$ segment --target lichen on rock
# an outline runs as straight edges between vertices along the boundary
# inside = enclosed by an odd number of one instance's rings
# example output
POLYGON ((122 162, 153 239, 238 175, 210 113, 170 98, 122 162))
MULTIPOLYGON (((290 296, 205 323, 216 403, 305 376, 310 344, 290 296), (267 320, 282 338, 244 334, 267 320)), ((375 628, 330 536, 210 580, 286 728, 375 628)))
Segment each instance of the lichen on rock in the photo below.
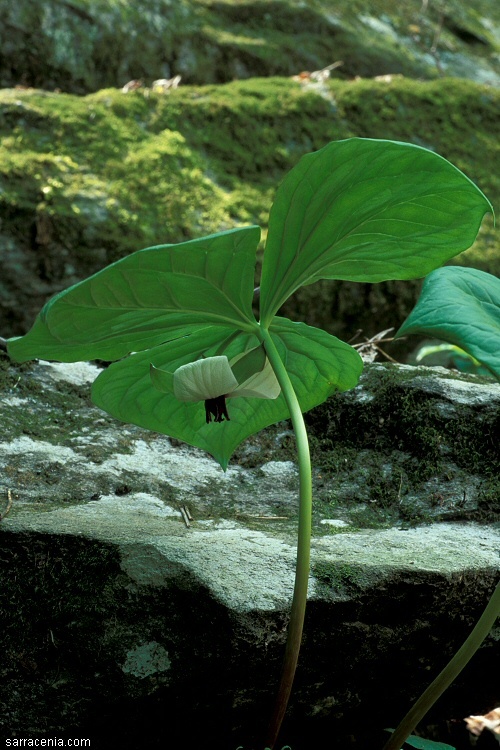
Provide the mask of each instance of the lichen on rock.
MULTIPOLYGON (((169 706, 169 737, 182 733, 194 742, 202 736, 221 739, 221 724, 207 729, 206 716, 215 710, 222 725, 238 729, 227 741, 241 741, 274 694, 268 676, 278 672, 294 575, 297 498, 295 455, 292 436, 286 422, 264 431, 241 446, 226 474, 203 453, 109 418, 88 402, 89 382, 98 369, 92 364, 11 363, 1 351, 0 416, 5 431, 0 443, 1 495, 11 494, 13 506, 0 525, 3 661, 0 691, 10 732, 36 726, 41 733, 78 730, 87 736, 123 736, 123 706, 128 706, 127 743, 162 735, 155 712, 159 700, 169 706), (197 684, 197 704, 185 703, 187 685, 197 684), (192 520, 187 528, 179 508, 187 506, 192 520), (104 731, 96 718, 104 710, 108 721, 104 731), (145 714, 150 729, 140 728, 145 714)), ((380 722, 385 710, 374 697, 365 669, 383 684, 387 670, 402 670, 409 691, 422 689, 422 673, 408 679, 415 658, 431 666, 461 642, 495 580, 498 561, 498 503, 487 499, 486 487, 499 476, 496 443, 500 386, 471 375, 467 378, 439 369, 371 365, 355 390, 335 396, 306 415, 314 455, 314 514, 309 609, 303 655, 307 669, 299 675, 292 713, 311 739, 327 720, 340 736, 349 731, 360 700, 369 705, 370 720, 380 722), (356 694, 340 703, 330 697, 343 688, 356 694), (435 635, 438 653, 428 639, 429 628, 435 635)), ((395 679, 380 693, 398 703, 401 687, 395 679)), ((486 694, 489 684, 480 659, 481 686, 486 694)), ((489 641, 484 651, 492 658, 489 641)))

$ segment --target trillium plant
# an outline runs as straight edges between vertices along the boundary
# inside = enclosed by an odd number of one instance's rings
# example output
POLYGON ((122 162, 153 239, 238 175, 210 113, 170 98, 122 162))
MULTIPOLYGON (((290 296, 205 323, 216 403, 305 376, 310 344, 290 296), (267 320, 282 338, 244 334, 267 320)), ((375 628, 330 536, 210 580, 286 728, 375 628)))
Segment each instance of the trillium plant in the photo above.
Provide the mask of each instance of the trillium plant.
POLYGON ((284 302, 302 286, 324 279, 374 283, 392 279, 405 280, 424 276, 473 244, 485 212, 493 211, 488 199, 467 177, 445 159, 419 146, 392 141, 356 138, 330 143, 320 150, 303 156, 278 187, 270 214, 258 295, 254 293, 256 255, 261 235, 259 226, 246 226, 178 244, 160 245, 136 252, 55 296, 44 307, 29 333, 7 342, 11 358, 20 361, 38 358, 68 362, 99 359, 112 362, 92 384, 92 401, 115 418, 174 437, 211 453, 225 471, 232 453, 245 438, 276 422, 290 417, 295 434, 299 469, 299 512, 296 574, 282 677, 267 739, 269 747, 274 747, 289 698, 301 641, 308 586, 312 496, 310 457, 303 413, 325 401, 332 394, 355 387, 362 371, 362 360, 354 348, 322 330, 277 316, 284 302), (253 312, 258 297, 259 313, 253 312))

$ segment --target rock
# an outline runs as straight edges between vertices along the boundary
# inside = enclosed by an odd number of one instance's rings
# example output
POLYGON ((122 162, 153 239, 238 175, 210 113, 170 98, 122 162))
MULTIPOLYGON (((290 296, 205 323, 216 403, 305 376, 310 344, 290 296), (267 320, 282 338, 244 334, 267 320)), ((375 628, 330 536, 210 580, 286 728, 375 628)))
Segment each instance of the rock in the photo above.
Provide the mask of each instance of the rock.
MULTIPOLYGON (((2 273, 0 277, 0 337, 26 333, 44 302, 53 294, 95 272, 124 255, 147 246, 180 242, 237 226, 259 223, 265 232, 275 187, 302 155, 333 140, 357 135, 405 140, 430 147, 460 166, 484 191, 495 206, 499 199, 500 158, 491 124, 500 117, 500 91, 464 81, 445 80, 425 83, 397 77, 390 83, 361 80, 349 83, 333 80, 323 82, 330 93, 330 100, 288 79, 238 81, 217 87, 182 86, 157 93, 142 88, 126 94, 110 89, 84 97, 34 91, 0 91, 0 131, 4 139, 0 151, 0 243, 2 250, 2 273)), ((348 341, 359 328, 368 337, 401 324, 416 302, 420 282, 392 281, 371 285, 326 281, 302 288, 285 304, 284 315, 319 326, 348 341)), ((500 270, 500 255, 491 217, 486 217, 477 244, 457 260, 497 275, 500 270)))
MULTIPOLYGON (((271 707, 282 657, 294 572, 297 512, 297 478, 293 442, 287 422, 264 431, 241 447, 226 473, 201 452, 130 425, 119 424, 89 404, 89 383, 99 370, 92 364, 31 363, 16 367, 0 352, 1 423, 0 460, 4 505, 11 494, 12 508, 0 524, 2 664, 0 690, 6 736, 49 735, 92 737, 92 746, 157 747, 182 739, 185 747, 254 745, 271 707), (188 528, 179 510, 186 505, 192 518, 188 528)), ((475 376, 459 376, 440 369, 369 365, 355 390, 335 396, 306 416, 313 450, 315 503, 309 602, 299 671, 283 740, 299 750, 329 734, 343 747, 382 746, 384 726, 393 726, 466 636, 485 605, 498 577, 498 413, 500 386, 475 376)), ((496 685, 498 650, 493 632, 463 676, 439 703, 439 721, 462 717, 486 704, 496 685)))
POLYGON ((500 17, 498 7, 487 0, 476 0, 473 8, 464 0, 449 0, 444 15, 438 7, 427 5, 398 4, 392 8, 377 0, 368 0, 361 13, 353 11, 351 3, 337 3, 333 14, 330 3, 320 1, 312 5, 284 0, 249 0, 245 2, 200 2, 196 0, 144 0, 140 6, 127 6, 119 2, 63 2, 48 0, 34 4, 26 0, 14 4, 8 0, 0 0, 2 23, 0 31, 0 86, 27 86, 82 94, 112 86, 120 88, 128 81, 142 79, 148 82, 181 75, 186 84, 222 83, 238 78, 296 75, 302 71, 320 69, 342 59, 341 77, 401 74, 416 78, 442 75, 467 77, 478 82, 500 85, 499 41, 500 17))

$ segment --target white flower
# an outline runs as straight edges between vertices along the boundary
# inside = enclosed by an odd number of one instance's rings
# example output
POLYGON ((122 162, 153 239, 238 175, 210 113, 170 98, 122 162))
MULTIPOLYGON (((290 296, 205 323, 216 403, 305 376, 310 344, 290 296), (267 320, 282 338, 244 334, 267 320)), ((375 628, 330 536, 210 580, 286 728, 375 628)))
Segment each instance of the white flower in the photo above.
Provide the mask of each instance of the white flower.
POLYGON ((206 419, 207 423, 212 422, 212 415, 215 422, 221 422, 225 419, 229 421, 225 398, 245 397, 269 399, 276 399, 280 393, 280 387, 270 364, 266 357, 264 367, 239 383, 236 378, 231 368, 248 353, 245 352, 234 357, 230 362, 226 356, 216 356, 198 360, 179 367, 173 374, 173 391, 176 398, 181 401, 190 402, 205 401, 206 419))

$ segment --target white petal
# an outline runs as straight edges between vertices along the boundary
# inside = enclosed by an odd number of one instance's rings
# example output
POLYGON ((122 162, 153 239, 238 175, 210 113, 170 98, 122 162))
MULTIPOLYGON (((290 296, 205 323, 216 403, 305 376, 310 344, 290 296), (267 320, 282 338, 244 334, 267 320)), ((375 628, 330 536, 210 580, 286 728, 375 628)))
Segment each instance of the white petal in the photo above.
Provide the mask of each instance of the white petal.
POLYGON ((280 395, 281 389, 274 372, 268 359, 262 370, 249 378, 227 395, 231 397, 251 397, 267 399, 275 399, 280 395))
POLYGON ((233 374, 226 356, 217 356, 198 360, 180 367, 173 373, 173 382, 174 394, 177 400, 195 402, 213 398, 230 393, 238 384, 233 374))

